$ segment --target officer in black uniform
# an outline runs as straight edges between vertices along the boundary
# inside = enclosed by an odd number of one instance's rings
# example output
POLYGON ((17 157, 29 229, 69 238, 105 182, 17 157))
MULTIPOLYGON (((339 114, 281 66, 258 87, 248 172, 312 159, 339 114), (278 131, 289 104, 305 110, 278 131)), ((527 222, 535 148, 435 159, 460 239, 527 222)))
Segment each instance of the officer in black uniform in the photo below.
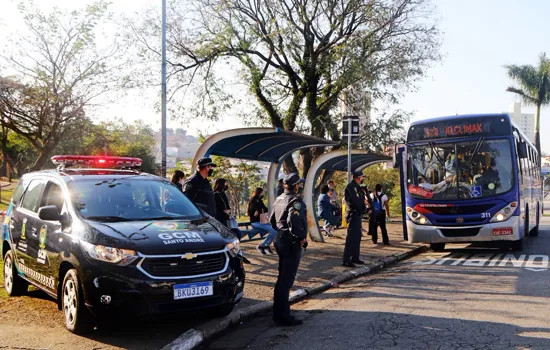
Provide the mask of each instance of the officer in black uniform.
POLYGON ((198 168, 197 172, 186 180, 183 185, 183 193, 193 202, 197 204, 211 216, 214 217, 216 213, 214 192, 207 177, 212 175, 213 169, 216 165, 212 163, 211 158, 201 158, 198 162, 198 168))
POLYGON ((365 194, 360 185, 363 180, 363 173, 360 171, 353 171, 353 179, 347 186, 345 190, 346 212, 346 218, 348 225, 343 261, 343 265, 349 267, 354 267, 358 264, 364 264, 364 261, 360 260, 360 247, 362 231, 362 217, 366 210, 365 201, 366 199, 365 194))
POLYGON ((285 192, 277 198, 274 204, 273 211, 270 219, 272 227, 278 231, 274 244, 279 257, 279 272, 274 292, 273 319, 277 324, 284 326, 302 325, 302 321, 295 318, 290 314, 290 304, 288 300, 290 290, 293 285, 300 261, 302 251, 302 247, 307 247, 307 221, 306 206, 302 200, 298 195, 299 186, 303 181, 296 172, 285 176, 284 181, 285 192))

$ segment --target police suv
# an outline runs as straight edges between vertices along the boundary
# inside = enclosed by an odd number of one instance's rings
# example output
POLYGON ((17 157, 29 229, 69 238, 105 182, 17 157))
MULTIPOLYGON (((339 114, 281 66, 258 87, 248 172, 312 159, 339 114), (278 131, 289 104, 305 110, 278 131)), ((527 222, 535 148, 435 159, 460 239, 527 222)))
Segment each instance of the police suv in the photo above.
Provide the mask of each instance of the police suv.
POLYGON ((95 321, 126 313, 145 315, 157 313, 207 309, 220 316, 230 313, 235 304, 242 298, 245 277, 238 239, 224 226, 200 210, 175 186, 165 179, 130 169, 141 166, 140 158, 118 157, 56 156, 51 159, 59 166, 57 170, 42 171, 26 174, 20 179, 2 225, 2 255, 4 262, 5 289, 9 296, 21 295, 26 292, 29 284, 33 284, 57 300, 58 307, 63 310, 67 329, 75 333, 82 333, 92 328, 95 321), (73 168, 78 165, 85 168, 73 168))

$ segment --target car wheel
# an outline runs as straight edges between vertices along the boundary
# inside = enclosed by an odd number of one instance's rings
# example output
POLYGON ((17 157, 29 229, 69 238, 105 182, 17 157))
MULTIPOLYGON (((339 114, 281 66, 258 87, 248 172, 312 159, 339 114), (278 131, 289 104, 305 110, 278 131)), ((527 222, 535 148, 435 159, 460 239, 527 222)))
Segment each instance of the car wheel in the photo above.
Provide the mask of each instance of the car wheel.
POLYGON ((85 306, 78 277, 75 269, 70 269, 66 274, 63 283, 61 299, 62 304, 62 308, 64 315, 66 328, 71 332, 77 334, 83 334, 91 330, 91 316, 85 306))
POLYGON ((28 283, 19 276, 16 269, 14 255, 13 257, 13 253, 10 249, 4 257, 4 287, 6 291, 9 296, 17 296, 22 295, 26 293, 28 289, 28 283))
POLYGON ((445 247, 445 243, 430 243, 430 247, 433 251, 437 252, 441 252, 444 251, 445 247))
POLYGON ((224 305, 216 308, 211 311, 211 315, 216 318, 220 317, 224 317, 230 314, 232 311, 235 305, 231 304, 227 305, 224 305))

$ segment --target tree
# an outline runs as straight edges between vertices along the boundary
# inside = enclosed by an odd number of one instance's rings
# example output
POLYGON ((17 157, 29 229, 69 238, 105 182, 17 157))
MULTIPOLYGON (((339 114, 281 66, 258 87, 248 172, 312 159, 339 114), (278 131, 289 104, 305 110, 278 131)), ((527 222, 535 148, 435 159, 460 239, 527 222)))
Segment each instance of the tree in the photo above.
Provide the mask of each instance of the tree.
MULTIPOLYGON (((189 107, 191 112, 215 119, 223 109, 232 106, 233 85, 225 84, 230 69, 239 73, 238 80, 258 102, 257 123, 297 131, 307 132, 315 136, 339 140, 339 116, 333 112, 343 91, 352 86, 359 90, 369 91, 374 99, 383 98, 395 103, 399 99, 401 90, 414 86, 414 81, 423 75, 427 66, 439 59, 439 33, 431 18, 431 9, 427 0, 268 0, 262 1, 174 0, 170 6, 170 22, 168 26, 169 74, 172 83, 171 96, 180 91, 192 91, 198 100, 189 107)), ((160 31, 158 13, 149 10, 140 26, 132 26, 131 45, 140 42, 145 52, 157 57, 160 51, 153 42, 157 42, 160 31)), ((304 175, 308 171, 313 159, 325 150, 321 148, 303 150, 304 175)), ((286 171, 296 171, 290 156, 286 171)))
POLYGON ((44 167, 52 151, 85 117, 85 108, 90 106, 94 100, 116 86, 115 74, 120 67, 113 63, 118 45, 100 49, 96 43, 96 34, 99 23, 109 18, 107 12, 108 4, 102 0, 88 6, 82 10, 68 13, 55 8, 50 14, 42 14, 31 1, 28 7, 22 4, 20 8, 28 32, 10 35, 11 46, 16 51, 3 57, 10 68, 18 73, 16 79, 1 79, 0 84, 0 111, 4 126, 27 139, 35 149, 37 156, 32 168, 36 170, 44 167))
MULTIPOLYGON (((535 136, 535 145, 539 154, 541 154, 540 135, 540 117, 541 107, 550 103, 550 59, 547 58, 545 52, 539 55, 539 62, 537 67, 530 65, 506 65, 508 76, 514 80, 520 87, 515 87, 511 86, 507 88, 507 91, 517 94, 526 105, 536 105, 535 136)), ((540 165, 540 157, 539 159, 539 167, 540 165)))

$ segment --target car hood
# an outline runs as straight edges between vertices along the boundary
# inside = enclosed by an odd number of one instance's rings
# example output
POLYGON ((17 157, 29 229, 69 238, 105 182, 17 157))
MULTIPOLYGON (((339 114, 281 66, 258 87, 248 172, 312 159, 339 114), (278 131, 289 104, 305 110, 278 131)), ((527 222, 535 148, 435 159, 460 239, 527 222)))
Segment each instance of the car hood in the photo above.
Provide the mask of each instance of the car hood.
POLYGON ((149 221, 105 222, 85 221, 90 228, 88 237, 83 238, 93 244, 99 244, 119 248, 132 249, 146 255, 182 254, 186 253, 224 249, 226 244, 236 239, 233 233, 214 219, 208 218, 201 222, 179 221, 149 221))

